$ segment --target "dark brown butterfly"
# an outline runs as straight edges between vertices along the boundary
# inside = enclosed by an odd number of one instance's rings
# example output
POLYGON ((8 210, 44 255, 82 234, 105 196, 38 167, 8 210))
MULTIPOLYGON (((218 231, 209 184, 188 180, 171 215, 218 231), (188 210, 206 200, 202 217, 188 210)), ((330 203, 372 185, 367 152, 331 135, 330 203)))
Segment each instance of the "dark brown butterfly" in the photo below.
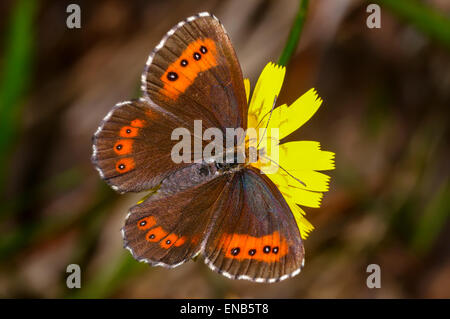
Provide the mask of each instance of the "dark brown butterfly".
POLYGON ((200 13, 179 23, 167 33, 149 57, 142 78, 143 98, 117 104, 105 117, 94 136, 92 161, 103 179, 114 189, 122 193, 150 191, 143 201, 131 208, 122 230, 125 246, 137 260, 160 266, 175 267, 201 254, 209 267, 229 278, 268 282, 279 281, 298 274, 304 262, 304 250, 298 227, 289 206, 278 189, 269 178, 252 166, 235 163, 225 165, 217 161, 186 163, 175 163, 171 157, 171 152, 177 141, 171 139, 172 132, 180 126, 194 132, 194 120, 202 120, 202 129, 219 128, 225 133, 226 128, 246 128, 248 107, 241 68, 228 36, 217 18, 207 13, 200 13))

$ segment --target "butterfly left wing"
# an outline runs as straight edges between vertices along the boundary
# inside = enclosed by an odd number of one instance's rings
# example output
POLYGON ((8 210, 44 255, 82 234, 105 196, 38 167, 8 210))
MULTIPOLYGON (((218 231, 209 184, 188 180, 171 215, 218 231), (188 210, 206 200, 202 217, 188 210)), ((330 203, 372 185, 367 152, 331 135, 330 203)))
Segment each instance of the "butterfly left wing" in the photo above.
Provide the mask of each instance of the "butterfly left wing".
POLYGON ((202 243, 208 232, 211 219, 214 211, 212 207, 222 191, 227 181, 227 177, 223 175, 217 176, 214 164, 195 164, 175 172, 163 181, 159 190, 141 203, 131 208, 122 231, 125 246, 138 261, 144 261, 152 265, 171 267, 177 266, 193 257, 200 252, 202 243))
POLYGON ((216 271, 229 278, 250 280, 258 282, 275 282, 297 275, 303 266, 304 260, 304 249, 299 230, 291 210, 280 192, 270 179, 253 168, 248 168, 235 173, 232 179, 225 188, 215 205, 216 215, 203 252, 205 256, 205 262, 212 270, 216 271))
MULTIPOLYGON (((177 141, 171 139, 171 133, 182 124, 175 118, 169 116, 155 105, 141 99, 119 103, 108 113, 97 130, 93 137, 93 148, 92 161, 102 178, 115 190, 121 192, 138 192, 148 190, 160 184, 162 180, 173 172, 192 164, 183 162, 175 163, 172 159, 172 150, 177 141)), ((186 128, 193 130, 193 123, 186 128)))

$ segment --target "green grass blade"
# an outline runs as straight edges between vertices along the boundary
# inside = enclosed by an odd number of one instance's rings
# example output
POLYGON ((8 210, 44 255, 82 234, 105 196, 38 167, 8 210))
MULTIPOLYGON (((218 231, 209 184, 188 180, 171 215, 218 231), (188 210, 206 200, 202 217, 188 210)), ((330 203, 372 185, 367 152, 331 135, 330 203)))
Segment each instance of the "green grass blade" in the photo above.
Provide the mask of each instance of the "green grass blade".
POLYGON ((279 59, 278 64, 285 66, 288 64, 293 54, 294 54, 301 36, 306 16, 309 0, 300 0, 299 7, 298 11, 293 24, 290 31, 286 44, 282 53, 279 59))
POLYGON ((4 188, 6 174, 8 170, 8 159, 15 141, 20 125, 20 113, 21 109, 20 104, 30 81, 33 50, 33 30, 35 29, 34 20, 37 6, 35 0, 21 0, 16 2, 12 9, 10 19, 6 29, 5 39, 6 39, 0 83, 0 187, 4 188))

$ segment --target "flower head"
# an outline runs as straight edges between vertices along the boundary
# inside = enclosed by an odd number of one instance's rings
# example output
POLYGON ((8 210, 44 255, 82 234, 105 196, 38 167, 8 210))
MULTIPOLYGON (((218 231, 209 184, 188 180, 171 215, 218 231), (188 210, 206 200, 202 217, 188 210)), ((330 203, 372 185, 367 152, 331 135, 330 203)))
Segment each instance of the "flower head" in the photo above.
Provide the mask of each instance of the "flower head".
MULTIPOLYGON (((320 107, 322 100, 314 89, 309 90, 290 105, 285 104, 275 107, 275 102, 282 86, 285 74, 285 68, 269 62, 262 72, 258 80, 249 104, 248 119, 248 128, 263 129, 267 139, 261 139, 261 143, 256 144, 258 151, 265 155, 250 165, 259 169, 268 176, 279 189, 293 213, 303 239, 307 237, 309 232, 315 228, 305 217, 305 212, 301 206, 319 208, 324 192, 328 191, 330 177, 319 171, 335 169, 334 153, 320 150, 320 143, 315 141, 292 141, 280 144, 280 141, 298 129, 308 121, 320 107), (276 144, 277 148, 276 152, 269 146, 273 143, 263 143, 264 140, 270 140, 276 144), (274 165, 278 168, 275 172, 269 168, 274 165), (278 129, 276 134, 272 134, 272 128, 278 129)), ((250 93, 250 84, 249 79, 244 80, 248 101, 250 93)))

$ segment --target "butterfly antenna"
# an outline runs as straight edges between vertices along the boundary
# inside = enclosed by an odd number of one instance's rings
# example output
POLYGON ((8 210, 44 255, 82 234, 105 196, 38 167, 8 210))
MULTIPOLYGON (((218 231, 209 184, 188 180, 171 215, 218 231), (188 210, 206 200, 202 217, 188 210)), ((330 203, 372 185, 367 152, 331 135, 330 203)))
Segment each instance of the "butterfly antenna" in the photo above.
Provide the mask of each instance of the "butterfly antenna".
POLYGON ((307 187, 305 183, 294 176, 285 169, 278 163, 270 158, 264 155, 260 155, 263 157, 272 162, 284 171, 290 176, 296 180, 300 183, 305 187, 307 187))
MULTIPOLYGON (((273 110, 274 110, 277 99, 277 96, 275 96, 273 103, 273 105, 269 114, 269 117, 267 121, 265 129, 261 138, 257 145, 257 149, 258 148, 263 139, 265 135, 271 118, 273 110)), ((259 123, 258 124, 259 126, 259 123)))

